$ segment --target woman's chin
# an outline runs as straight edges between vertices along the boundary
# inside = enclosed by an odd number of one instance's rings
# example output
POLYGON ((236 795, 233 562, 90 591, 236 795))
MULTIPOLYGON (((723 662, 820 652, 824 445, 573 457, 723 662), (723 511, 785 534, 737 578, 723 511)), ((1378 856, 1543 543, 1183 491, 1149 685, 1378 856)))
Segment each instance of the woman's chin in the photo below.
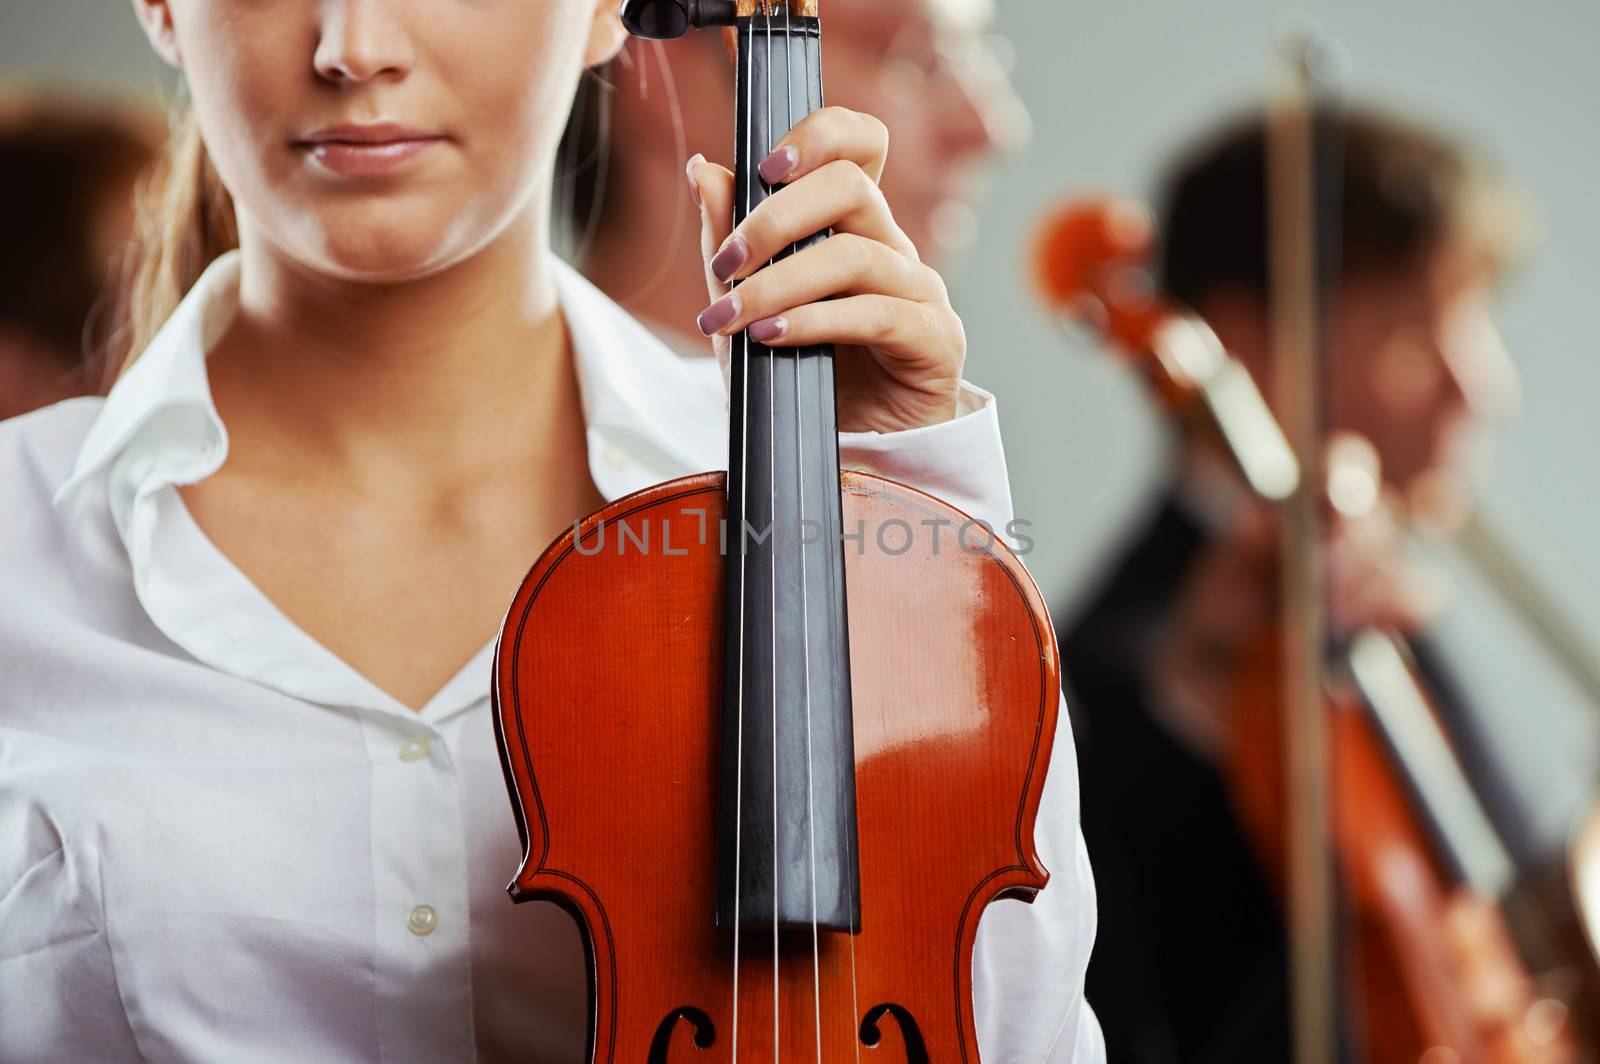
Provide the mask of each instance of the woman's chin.
POLYGON ((451 254, 444 242, 419 239, 417 233, 387 234, 375 239, 328 242, 316 257, 316 269, 328 275, 342 279, 370 283, 399 283, 416 280, 446 268, 459 256, 451 254))
POLYGON ((306 244, 308 265, 330 276, 373 283, 396 283, 414 280, 436 273, 469 256, 477 244, 464 238, 457 218, 432 219, 424 212, 362 212, 351 209, 322 227, 306 244))

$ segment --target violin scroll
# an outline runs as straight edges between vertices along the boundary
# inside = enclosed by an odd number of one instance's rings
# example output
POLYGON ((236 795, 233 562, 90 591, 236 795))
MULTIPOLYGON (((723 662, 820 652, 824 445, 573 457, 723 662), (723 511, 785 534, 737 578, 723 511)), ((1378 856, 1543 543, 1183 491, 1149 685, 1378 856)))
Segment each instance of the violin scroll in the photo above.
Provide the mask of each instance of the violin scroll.
POLYGON ((1153 214, 1139 201, 1115 197, 1088 197, 1064 204, 1040 229, 1034 252, 1035 284, 1046 305, 1111 343, 1149 378, 1163 404, 1179 411, 1201 407, 1221 437, 1225 448, 1256 495, 1275 502, 1289 498, 1300 480, 1299 464, 1248 369, 1228 352, 1210 326, 1199 316, 1163 301, 1147 268, 1156 242, 1153 214))

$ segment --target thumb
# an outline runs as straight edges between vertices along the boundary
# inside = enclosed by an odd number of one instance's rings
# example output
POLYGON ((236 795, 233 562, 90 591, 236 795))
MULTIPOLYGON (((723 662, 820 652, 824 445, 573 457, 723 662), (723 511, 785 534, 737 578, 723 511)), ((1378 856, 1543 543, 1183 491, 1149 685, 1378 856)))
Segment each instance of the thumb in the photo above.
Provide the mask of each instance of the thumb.
MULTIPOLYGON (((703 155, 697 154, 688 161, 686 169, 691 191, 700 209, 702 263, 709 301, 715 301, 727 292, 729 286, 718 280, 710 270, 710 261, 731 233, 735 179, 733 174, 724 167, 707 162, 703 155)), ((731 340, 726 337, 716 337, 713 342, 717 356, 722 365, 725 383, 728 379, 731 340)))
POLYGON ((691 189, 700 208, 702 257, 709 299, 715 300, 727 292, 728 287, 712 274, 708 263, 731 233, 734 175, 724 167, 707 162, 703 156, 697 154, 688 162, 687 171, 691 189))

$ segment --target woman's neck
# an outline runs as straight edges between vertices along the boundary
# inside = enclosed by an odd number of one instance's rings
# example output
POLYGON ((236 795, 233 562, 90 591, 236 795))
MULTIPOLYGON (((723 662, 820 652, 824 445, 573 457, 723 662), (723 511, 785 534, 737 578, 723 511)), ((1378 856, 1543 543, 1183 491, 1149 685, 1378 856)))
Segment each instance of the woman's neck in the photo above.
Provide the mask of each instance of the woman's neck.
POLYGON ((245 240, 239 313, 209 358, 212 392, 231 439, 227 461, 217 474, 182 489, 184 502, 200 528, 285 616, 325 647, 408 706, 419 707, 492 638, 509 591, 534 560, 533 551, 602 502, 589 474, 584 423, 575 368, 540 228, 501 239, 458 266, 414 283, 356 284, 308 275, 267 249, 245 240))
POLYGON ((512 465, 525 467, 550 431, 576 417, 574 370, 541 222, 517 224, 467 261, 420 280, 375 285, 313 275, 261 240, 244 239, 239 312, 209 362, 219 409, 235 437, 261 427, 272 445, 237 457, 276 462, 314 455, 324 467, 357 482, 428 489, 432 483, 456 483, 512 465))

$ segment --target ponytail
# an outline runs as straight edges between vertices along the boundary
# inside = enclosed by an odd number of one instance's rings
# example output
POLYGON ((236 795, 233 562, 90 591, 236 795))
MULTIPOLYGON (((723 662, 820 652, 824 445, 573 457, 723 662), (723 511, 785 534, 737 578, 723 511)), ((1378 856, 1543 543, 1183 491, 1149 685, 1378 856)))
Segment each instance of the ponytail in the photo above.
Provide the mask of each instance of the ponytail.
POLYGON ((238 246, 233 203, 209 159, 194 113, 189 109, 177 120, 167 145, 137 197, 134 236, 123 266, 121 339, 108 362, 120 374, 137 359, 208 266, 223 253, 238 246))

